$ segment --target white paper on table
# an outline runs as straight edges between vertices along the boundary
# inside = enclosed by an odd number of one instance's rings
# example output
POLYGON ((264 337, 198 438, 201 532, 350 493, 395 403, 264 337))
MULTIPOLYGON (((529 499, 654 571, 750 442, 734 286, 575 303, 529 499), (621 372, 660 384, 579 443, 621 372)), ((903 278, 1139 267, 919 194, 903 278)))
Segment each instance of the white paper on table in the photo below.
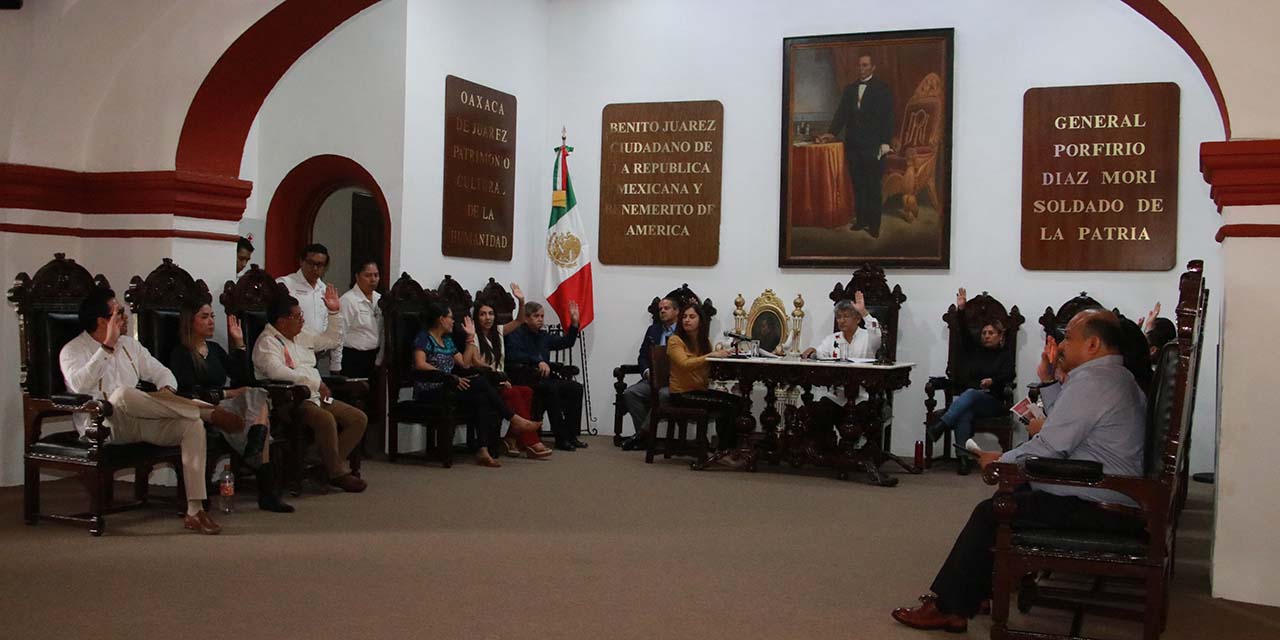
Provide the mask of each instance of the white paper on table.
POLYGON ((877 360, 874 358, 862 358, 850 357, 845 360, 852 363, 867 364, 873 363, 877 360))

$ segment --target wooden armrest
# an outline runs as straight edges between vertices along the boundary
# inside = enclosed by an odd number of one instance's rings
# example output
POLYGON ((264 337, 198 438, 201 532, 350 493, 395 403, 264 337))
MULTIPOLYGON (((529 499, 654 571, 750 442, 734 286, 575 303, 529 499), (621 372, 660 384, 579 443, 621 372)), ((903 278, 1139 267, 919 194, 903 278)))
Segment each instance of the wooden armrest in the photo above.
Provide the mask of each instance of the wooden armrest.
POLYGON ((1025 461, 1024 467, 1028 475, 1038 478, 1050 478, 1060 480, 1076 480, 1088 482, 1094 482, 1102 480, 1104 476, 1103 467, 1101 463, 1094 461, 1044 458, 1036 457, 1025 461))
POLYGON ((638 375, 643 373, 643 368, 638 364, 625 364, 614 368, 613 375, 620 383, 626 375, 638 375))
POLYGON ((931 399, 937 390, 943 390, 944 392, 949 389, 952 383, 950 379, 945 376, 931 376, 925 384, 925 392, 931 399))
MULTIPOLYGON (((1064 477, 1031 472, 1032 467, 1042 471, 1044 467, 1036 465, 1024 466, 1020 464, 996 462, 990 465, 983 471, 983 479, 987 484, 998 485, 997 493, 1009 493, 1029 482, 1045 485, 1066 486, 1111 490, 1133 499, 1145 517, 1155 510, 1158 492, 1157 484, 1143 477, 1098 474, 1091 479, 1064 477)), ((1089 461, 1056 460, 1049 468, 1060 474, 1066 475, 1075 474, 1083 476, 1093 472, 1082 466, 1063 472, 1073 464, 1089 461)))

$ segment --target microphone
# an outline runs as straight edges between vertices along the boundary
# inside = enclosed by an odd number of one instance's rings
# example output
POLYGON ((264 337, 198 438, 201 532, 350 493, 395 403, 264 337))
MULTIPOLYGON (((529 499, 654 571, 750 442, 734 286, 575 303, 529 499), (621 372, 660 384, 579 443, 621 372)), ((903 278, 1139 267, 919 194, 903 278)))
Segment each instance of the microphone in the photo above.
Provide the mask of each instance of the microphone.
POLYGON ((742 341, 748 340, 752 339, 748 336, 743 334, 728 330, 723 332, 724 337, 727 337, 742 341))

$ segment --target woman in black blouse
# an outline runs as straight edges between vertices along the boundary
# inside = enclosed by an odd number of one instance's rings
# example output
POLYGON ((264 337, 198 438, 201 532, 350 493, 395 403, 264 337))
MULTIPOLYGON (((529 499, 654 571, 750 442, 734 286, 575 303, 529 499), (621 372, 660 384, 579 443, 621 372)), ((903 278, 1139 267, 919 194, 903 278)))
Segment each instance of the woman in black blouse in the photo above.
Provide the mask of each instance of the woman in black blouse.
MULTIPOLYGON (((969 334, 963 316, 967 297, 965 289, 961 287, 955 297, 964 355, 964 367, 956 376, 967 389, 954 399, 943 416, 928 427, 928 436, 936 442, 946 430, 953 430, 956 443, 962 445, 973 435, 972 423, 974 418, 999 416, 1006 411, 1001 398, 1004 388, 1015 379, 1014 353, 1005 347, 1005 328, 997 322, 984 325, 976 342, 969 334)), ((958 471, 962 474, 969 472, 970 461, 966 456, 961 456, 958 471)))
POLYGON ((275 488, 275 479, 269 460, 269 410, 266 391, 261 388, 246 386, 248 366, 242 330, 236 318, 228 316, 227 331, 232 348, 231 355, 212 339, 214 332, 214 315, 210 304, 184 304, 180 318, 180 344, 175 346, 169 357, 169 365, 178 383, 180 394, 204 399, 209 391, 220 395, 217 405, 241 418, 241 425, 250 425, 237 431, 218 429, 217 433, 256 471, 258 487, 258 502, 260 509, 281 513, 292 513, 295 508, 283 502, 275 488))

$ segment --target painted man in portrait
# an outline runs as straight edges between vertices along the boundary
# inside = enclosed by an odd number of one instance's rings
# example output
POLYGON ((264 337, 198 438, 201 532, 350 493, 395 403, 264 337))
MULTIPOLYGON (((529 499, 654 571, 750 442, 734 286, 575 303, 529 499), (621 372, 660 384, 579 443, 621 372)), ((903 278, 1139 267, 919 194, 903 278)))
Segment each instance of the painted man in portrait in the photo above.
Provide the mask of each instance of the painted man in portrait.
POLYGON ((890 144, 894 130, 893 97, 889 85, 875 75, 875 64, 870 54, 862 54, 858 60, 859 80, 845 88, 830 125, 829 133, 819 137, 818 142, 831 142, 843 132, 846 166, 853 184, 855 219, 850 228, 865 230, 873 237, 879 237, 881 223, 883 158, 892 150, 890 144))

